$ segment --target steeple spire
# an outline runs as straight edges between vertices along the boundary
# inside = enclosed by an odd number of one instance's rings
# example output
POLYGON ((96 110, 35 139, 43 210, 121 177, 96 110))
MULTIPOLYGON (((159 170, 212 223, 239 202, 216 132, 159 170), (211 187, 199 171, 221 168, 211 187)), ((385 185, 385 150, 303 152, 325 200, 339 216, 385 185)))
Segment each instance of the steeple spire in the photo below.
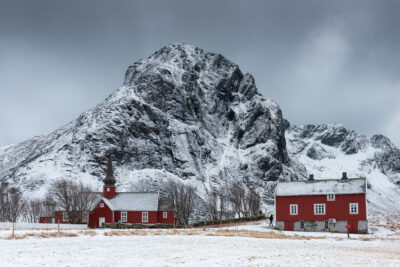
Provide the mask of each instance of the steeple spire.
POLYGON ((103 181, 105 186, 115 186, 116 181, 114 176, 113 173, 112 163, 111 154, 108 154, 108 162, 107 166, 106 177, 103 181))

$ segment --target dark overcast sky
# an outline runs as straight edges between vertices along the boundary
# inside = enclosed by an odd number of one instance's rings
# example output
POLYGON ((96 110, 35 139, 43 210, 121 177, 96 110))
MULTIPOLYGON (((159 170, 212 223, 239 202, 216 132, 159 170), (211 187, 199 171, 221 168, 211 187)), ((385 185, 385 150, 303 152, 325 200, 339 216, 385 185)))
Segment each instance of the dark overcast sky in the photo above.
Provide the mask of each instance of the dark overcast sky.
POLYGON ((254 75, 259 90, 265 97, 275 100, 282 109, 284 117, 294 124, 340 123, 363 134, 383 133, 400 146, 400 1, 319 1, 203 1, 110 1, 78 1, 0 0, 0 145, 19 142, 37 135, 48 133, 76 118, 79 114, 98 104, 121 85, 126 68, 139 59, 146 57, 166 44, 177 42, 189 43, 213 52, 220 53, 239 65, 243 71, 254 75))

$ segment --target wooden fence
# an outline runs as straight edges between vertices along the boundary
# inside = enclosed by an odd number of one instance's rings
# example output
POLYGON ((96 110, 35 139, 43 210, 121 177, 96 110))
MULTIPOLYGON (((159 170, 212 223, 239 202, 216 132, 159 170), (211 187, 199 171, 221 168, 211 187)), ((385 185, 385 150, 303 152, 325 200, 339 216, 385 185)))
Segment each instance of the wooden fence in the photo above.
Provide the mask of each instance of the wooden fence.
MULTIPOLYGON (((86 224, 56 224, 36 223, 14 223, 14 230, 50 230, 54 229, 55 230, 59 229, 60 230, 81 230, 86 229, 88 228, 86 224)), ((0 230, 12 230, 13 228, 13 223, 9 222, 0 222, 0 230)))

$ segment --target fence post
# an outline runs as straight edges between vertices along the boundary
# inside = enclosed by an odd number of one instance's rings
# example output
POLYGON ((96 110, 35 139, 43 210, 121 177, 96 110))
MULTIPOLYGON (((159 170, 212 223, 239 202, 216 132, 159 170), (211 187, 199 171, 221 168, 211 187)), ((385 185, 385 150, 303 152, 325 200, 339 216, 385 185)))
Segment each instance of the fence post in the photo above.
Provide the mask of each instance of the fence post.
POLYGON ((14 239, 15 235, 15 222, 13 222, 12 227, 12 236, 14 239))

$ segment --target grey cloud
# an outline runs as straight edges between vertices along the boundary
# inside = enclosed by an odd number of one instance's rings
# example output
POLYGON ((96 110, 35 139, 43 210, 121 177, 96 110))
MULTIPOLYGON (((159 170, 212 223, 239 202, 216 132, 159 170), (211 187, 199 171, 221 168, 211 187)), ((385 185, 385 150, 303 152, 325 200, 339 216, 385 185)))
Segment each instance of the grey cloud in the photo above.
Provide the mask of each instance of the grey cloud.
POLYGON ((395 1, 136 1, 22 1, 1 1, 0 9, 0 145, 18 142, 36 135, 47 133, 72 120, 80 113, 100 102, 121 84, 126 67, 138 59, 145 57, 166 44, 174 42, 187 42, 211 51, 221 53, 241 66, 242 70, 253 74, 259 89, 265 96, 279 102, 285 117, 295 124, 316 123, 341 123, 364 134, 384 133, 400 146, 400 100, 400 43, 399 18, 400 2, 395 1))

